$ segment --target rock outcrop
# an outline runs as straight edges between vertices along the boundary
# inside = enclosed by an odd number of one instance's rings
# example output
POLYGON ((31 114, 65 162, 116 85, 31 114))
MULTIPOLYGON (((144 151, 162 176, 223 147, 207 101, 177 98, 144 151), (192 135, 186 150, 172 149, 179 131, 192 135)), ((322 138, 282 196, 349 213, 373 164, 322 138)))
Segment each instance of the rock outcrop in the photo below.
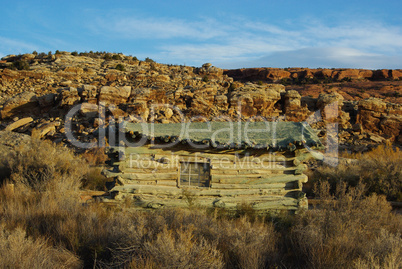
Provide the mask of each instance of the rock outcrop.
POLYGON ((235 80, 246 81, 259 81, 276 82, 282 80, 298 82, 304 79, 315 81, 335 81, 358 80, 366 79, 373 80, 379 80, 390 79, 397 80, 402 78, 402 70, 392 70, 384 69, 380 70, 350 69, 318 69, 296 68, 288 68, 284 69, 272 68, 247 68, 245 69, 240 69, 224 70, 223 74, 233 77, 235 80))
POLYGON ((387 103, 377 98, 370 98, 370 99, 359 101, 358 104, 359 111, 357 117, 357 123, 361 124, 364 131, 371 133, 376 133, 384 136, 389 139, 393 141, 401 141, 402 129, 402 105, 393 104, 387 103))
POLYGON ((402 142, 401 128, 402 80, 402 70, 318 69, 296 68, 259 68, 228 70, 223 70, 208 63, 198 68, 186 66, 169 66, 150 61, 140 61, 130 56, 119 55, 107 57, 102 54, 86 54, 82 56, 74 56, 69 53, 63 52, 56 55, 24 55, 4 57, 0 63, 0 111, 2 127, 17 132, 23 132, 37 137, 66 142, 64 121, 67 112, 76 105, 81 105, 73 117, 72 131, 77 138, 83 141, 91 141, 96 139, 97 128, 109 122, 124 120, 135 122, 145 122, 172 123, 191 120, 197 121, 216 120, 258 120, 317 121, 314 126, 325 139, 327 122, 339 122, 339 140, 346 145, 352 145, 364 143, 402 142), (15 62, 23 61, 26 69, 17 70, 15 62), (99 118, 104 110, 105 119, 99 118))

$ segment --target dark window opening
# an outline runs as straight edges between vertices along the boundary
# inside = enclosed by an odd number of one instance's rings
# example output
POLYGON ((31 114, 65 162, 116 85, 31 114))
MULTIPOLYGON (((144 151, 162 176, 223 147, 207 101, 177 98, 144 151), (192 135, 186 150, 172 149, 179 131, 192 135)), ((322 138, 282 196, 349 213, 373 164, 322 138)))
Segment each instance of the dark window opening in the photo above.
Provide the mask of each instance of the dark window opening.
POLYGON ((182 186, 205 187, 209 187, 210 175, 210 164, 208 163, 186 162, 182 162, 180 168, 180 185, 182 186))

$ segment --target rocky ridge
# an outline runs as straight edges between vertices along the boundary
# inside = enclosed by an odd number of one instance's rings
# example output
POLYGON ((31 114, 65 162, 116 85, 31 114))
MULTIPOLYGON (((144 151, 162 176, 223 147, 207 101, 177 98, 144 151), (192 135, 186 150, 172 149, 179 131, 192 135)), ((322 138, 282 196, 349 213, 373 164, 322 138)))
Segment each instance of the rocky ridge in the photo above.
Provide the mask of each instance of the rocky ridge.
MULTIPOLYGON (((67 52, 62 52, 54 55, 30 54, 3 57, 0 63, 0 83, 1 125, 9 131, 24 133, 58 142, 66 141, 65 128, 66 115, 77 103, 82 105, 73 116, 73 130, 76 137, 83 141, 93 141, 97 130, 102 123, 125 120, 133 122, 141 121, 171 123, 192 120, 200 121, 215 120, 260 120, 264 118, 269 120, 308 121, 319 131, 320 136, 326 138, 326 123, 333 121, 339 122, 339 138, 342 147, 356 152, 387 141, 400 145, 402 141, 402 106, 400 100, 402 93, 399 85, 402 72, 398 70, 373 71, 369 70, 347 70, 269 69, 263 68, 231 70, 223 70, 206 63, 200 68, 195 67, 159 64, 149 59, 141 62, 134 57, 118 54, 80 55, 75 56, 67 52), (370 95, 352 99, 348 87, 354 85, 372 83, 372 79, 389 89, 384 96, 380 95, 374 98, 370 95), (336 104, 337 114, 331 116, 326 107, 331 104, 336 104), (106 119, 99 119, 98 109, 106 107, 106 119), (306 94, 310 87, 316 87, 314 94, 306 94), (305 78, 303 84, 298 83, 305 78)), ((367 91, 374 90, 366 86, 367 91)))

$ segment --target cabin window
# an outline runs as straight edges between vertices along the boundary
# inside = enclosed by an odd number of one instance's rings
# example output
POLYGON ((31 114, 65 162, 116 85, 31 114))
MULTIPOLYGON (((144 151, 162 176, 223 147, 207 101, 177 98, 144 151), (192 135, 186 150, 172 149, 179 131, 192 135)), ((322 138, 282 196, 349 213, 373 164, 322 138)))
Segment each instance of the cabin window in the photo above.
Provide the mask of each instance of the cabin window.
POLYGON ((182 162, 180 168, 180 185, 182 186, 205 187, 209 187, 210 175, 210 164, 208 163, 194 162, 182 162))

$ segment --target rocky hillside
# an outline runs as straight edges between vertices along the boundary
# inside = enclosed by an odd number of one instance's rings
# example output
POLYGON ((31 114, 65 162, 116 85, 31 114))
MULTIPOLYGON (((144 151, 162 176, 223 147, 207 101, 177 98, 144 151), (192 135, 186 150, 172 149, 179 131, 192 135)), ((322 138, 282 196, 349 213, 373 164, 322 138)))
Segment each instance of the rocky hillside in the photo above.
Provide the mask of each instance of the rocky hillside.
POLYGON ((154 121, 163 123, 178 122, 191 119, 200 121, 236 119, 247 120, 258 120, 259 116, 272 120, 304 121, 308 119, 324 139, 326 135, 326 121, 333 118, 324 112, 327 105, 335 102, 339 110, 337 117, 340 128, 339 136, 342 147, 356 151, 366 150, 369 146, 388 141, 400 145, 402 141, 402 80, 402 70, 375 70, 285 69, 258 68, 252 69, 223 70, 206 63, 201 67, 195 67, 159 64, 149 59, 141 61, 134 57, 107 53, 77 53, 59 52, 55 54, 37 54, 11 55, 3 58, 0 62, 0 111, 2 128, 60 142, 66 140, 64 122, 66 113, 76 104, 83 104, 74 118, 73 128, 76 136, 83 141, 93 140, 97 129, 102 122, 97 117, 97 110, 99 103, 105 105, 116 120, 141 121, 154 121), (313 122, 312 114, 320 117, 313 122))

